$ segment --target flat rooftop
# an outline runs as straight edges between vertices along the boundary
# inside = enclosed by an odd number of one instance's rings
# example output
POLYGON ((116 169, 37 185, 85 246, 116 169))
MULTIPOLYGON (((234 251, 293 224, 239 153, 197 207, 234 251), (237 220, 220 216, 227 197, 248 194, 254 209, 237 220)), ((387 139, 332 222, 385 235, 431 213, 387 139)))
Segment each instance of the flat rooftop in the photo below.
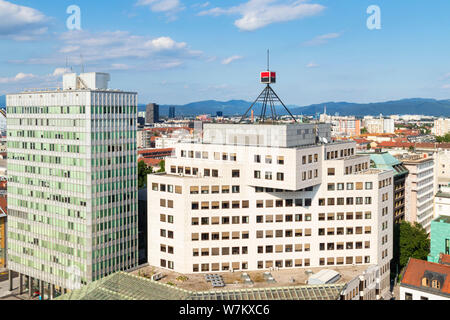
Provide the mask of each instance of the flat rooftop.
MULTIPOLYGON (((310 270, 315 274, 324 269, 329 269, 337 271, 342 276, 334 285, 344 285, 356 277, 362 274, 370 266, 365 265, 361 266, 338 267, 330 268, 306 268, 286 269, 275 271, 270 271, 276 283, 268 283, 264 278, 264 274, 267 270, 243 272, 211 272, 207 274, 214 274, 221 275, 226 285, 224 288, 214 288, 215 291, 224 291, 246 289, 274 288, 281 287, 306 286, 309 275, 305 272, 310 270), (241 277, 243 273, 247 273, 253 282, 252 285, 245 284, 241 277)), ((136 276, 151 278, 151 275, 155 273, 162 273, 164 278, 157 282, 164 284, 171 284, 180 289, 191 291, 202 291, 213 290, 212 285, 208 282, 206 282, 204 273, 188 274, 182 274, 152 266, 148 266, 132 272, 136 276), (179 281, 184 277, 184 281, 179 281)))

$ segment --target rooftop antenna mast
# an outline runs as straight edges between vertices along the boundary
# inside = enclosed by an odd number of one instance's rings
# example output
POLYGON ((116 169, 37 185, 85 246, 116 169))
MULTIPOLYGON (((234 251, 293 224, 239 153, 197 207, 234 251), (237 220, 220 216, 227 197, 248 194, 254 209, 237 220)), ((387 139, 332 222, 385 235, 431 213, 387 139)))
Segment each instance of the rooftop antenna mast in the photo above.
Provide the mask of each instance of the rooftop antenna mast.
MULTIPOLYGON (((242 117, 240 121, 241 122, 246 118, 248 113, 258 102, 263 104, 261 106, 261 111, 260 122, 263 123, 266 121, 266 114, 268 107, 270 108, 271 115, 273 121, 277 120, 276 103, 280 103, 289 114, 295 123, 297 121, 290 111, 285 105, 274 91, 269 84, 276 83, 276 72, 270 71, 270 52, 271 51, 267 50, 267 71, 261 72, 261 83, 267 85, 258 97, 248 109, 242 117)), ((269 118, 268 114, 267 118, 269 118)))
POLYGON ((80 54, 81 62, 81 73, 84 73, 85 71, 85 67, 84 63, 83 56, 84 55, 80 54))

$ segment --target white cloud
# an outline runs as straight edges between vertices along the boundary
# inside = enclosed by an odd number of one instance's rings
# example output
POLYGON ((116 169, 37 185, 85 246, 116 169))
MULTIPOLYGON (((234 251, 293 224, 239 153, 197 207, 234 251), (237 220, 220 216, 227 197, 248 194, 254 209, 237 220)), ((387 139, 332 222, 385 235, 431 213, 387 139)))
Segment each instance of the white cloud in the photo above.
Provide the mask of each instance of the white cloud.
POLYGON ((205 8, 209 6, 210 6, 210 2, 206 2, 202 3, 196 3, 191 6, 193 8, 205 8))
POLYGON ((167 17, 171 20, 177 19, 176 18, 175 14, 180 11, 184 10, 184 7, 179 0, 139 0, 136 4, 136 6, 145 6, 149 7, 151 11, 155 12, 159 12, 166 13, 167 17))
POLYGON ((248 0, 250 1, 237 6, 226 8, 217 7, 200 12, 199 15, 209 15, 216 16, 228 14, 239 15, 242 17, 234 22, 235 26, 244 31, 253 31, 274 23, 296 20, 316 15, 322 12, 325 8, 324 6, 317 4, 306 3, 306 0, 295 0, 283 1, 286 3, 282 3, 278 0, 248 0))
POLYGON ((239 60, 244 58, 241 56, 235 55, 230 57, 229 57, 223 60, 222 61, 221 63, 225 65, 227 65, 233 62, 234 61, 239 60))
POLYGON ((39 11, 31 7, 21 6, 4 0, 0 0, 0 36, 7 36, 19 41, 32 40, 36 35, 41 35, 47 32, 48 28, 46 25, 48 21, 47 17, 39 11))
POLYGON ((66 68, 56 68, 53 73, 52 75, 55 77, 58 77, 67 73, 70 73, 71 72, 70 69, 66 68))
POLYGON ((93 33, 86 31, 70 31, 60 35, 59 39, 60 47, 50 56, 30 59, 26 61, 11 61, 17 63, 40 64, 65 64, 68 56, 71 63, 80 64, 82 55, 84 64, 97 67, 97 69, 118 70, 131 69, 137 67, 141 69, 152 69, 156 70, 172 68, 180 66, 190 59, 195 59, 204 58, 202 51, 191 50, 186 42, 178 42, 169 37, 162 37, 152 38, 144 36, 137 36, 124 31, 93 33))
POLYGON ((316 68, 320 66, 320 65, 317 64, 313 62, 311 62, 307 64, 306 67, 309 68, 316 68))
POLYGON ((306 46, 315 46, 325 44, 330 40, 339 38, 341 35, 341 33, 330 33, 328 34, 320 35, 309 41, 304 42, 303 45, 306 46))
POLYGON ((16 83, 25 82, 28 80, 36 78, 36 76, 32 74, 19 73, 16 76, 12 77, 0 77, 0 83, 3 84, 16 83))

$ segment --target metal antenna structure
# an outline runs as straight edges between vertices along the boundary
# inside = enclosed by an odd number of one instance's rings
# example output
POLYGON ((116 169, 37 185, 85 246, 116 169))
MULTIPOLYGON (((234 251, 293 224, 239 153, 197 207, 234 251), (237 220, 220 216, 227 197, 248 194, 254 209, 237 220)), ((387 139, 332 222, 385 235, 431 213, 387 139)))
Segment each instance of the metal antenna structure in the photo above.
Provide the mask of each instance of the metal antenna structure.
POLYGON ((268 49, 267 54, 267 71, 263 71, 260 75, 262 84, 266 84, 266 86, 259 96, 247 110, 240 120, 241 123, 257 103, 261 103, 260 124, 271 118, 274 122, 278 117, 276 110, 276 104, 280 103, 296 123, 297 121, 290 111, 285 105, 279 97, 272 88, 270 84, 276 84, 276 72, 270 71, 270 53, 268 49))

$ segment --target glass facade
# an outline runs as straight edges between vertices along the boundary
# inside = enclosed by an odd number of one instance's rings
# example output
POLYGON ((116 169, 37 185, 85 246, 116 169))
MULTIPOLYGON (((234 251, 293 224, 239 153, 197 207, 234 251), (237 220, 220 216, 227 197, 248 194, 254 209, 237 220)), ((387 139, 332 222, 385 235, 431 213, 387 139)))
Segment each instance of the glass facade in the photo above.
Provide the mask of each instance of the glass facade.
POLYGON ((74 269, 79 272, 81 284, 85 284, 117 271, 129 269, 137 264, 137 160, 136 141, 137 95, 133 93, 83 90, 27 93, 8 96, 7 110, 8 164, 8 257, 12 270, 70 289, 77 286, 73 278, 74 269))

